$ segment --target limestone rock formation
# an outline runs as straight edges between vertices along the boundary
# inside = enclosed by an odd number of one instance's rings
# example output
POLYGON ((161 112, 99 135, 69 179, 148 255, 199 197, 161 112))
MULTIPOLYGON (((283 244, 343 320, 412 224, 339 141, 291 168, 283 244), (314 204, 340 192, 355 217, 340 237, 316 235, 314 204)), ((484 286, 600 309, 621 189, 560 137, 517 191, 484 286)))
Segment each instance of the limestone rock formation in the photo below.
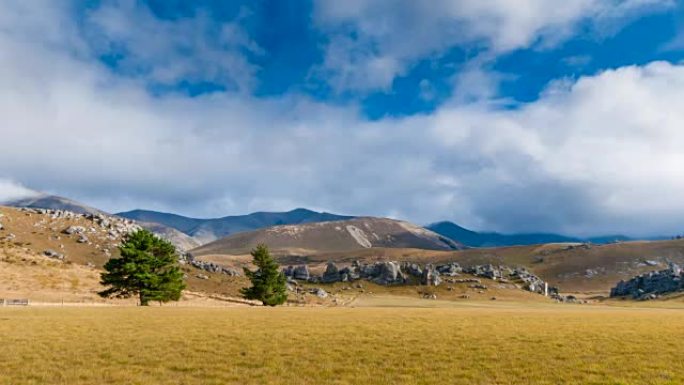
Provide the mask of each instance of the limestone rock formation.
POLYGON ((611 289, 611 297, 615 297, 630 296, 636 299, 651 299, 655 298, 660 294, 675 292, 684 290, 684 273, 681 267, 675 263, 670 263, 668 268, 664 270, 651 272, 640 275, 626 281, 620 281, 615 287, 611 289))

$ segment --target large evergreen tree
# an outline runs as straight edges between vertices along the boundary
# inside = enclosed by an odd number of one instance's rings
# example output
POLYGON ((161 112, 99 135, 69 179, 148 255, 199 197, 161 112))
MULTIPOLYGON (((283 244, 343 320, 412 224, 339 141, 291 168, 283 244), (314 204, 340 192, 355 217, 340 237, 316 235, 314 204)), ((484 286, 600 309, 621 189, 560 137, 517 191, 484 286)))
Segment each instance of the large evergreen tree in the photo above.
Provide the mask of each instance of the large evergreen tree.
POLYGON ((107 298, 112 297, 127 298, 138 295, 141 306, 147 306, 152 301, 166 302, 179 300, 185 285, 182 273, 177 263, 178 259, 175 248, 172 244, 143 229, 128 235, 119 248, 121 257, 110 259, 104 266, 106 272, 101 274, 101 284, 110 287, 99 293, 100 296, 107 298))
POLYGON ((280 271, 278 263, 273 259, 265 245, 258 245, 251 253, 254 265, 258 268, 255 272, 246 268, 243 270, 252 283, 252 287, 242 289, 241 292, 246 299, 259 300, 265 305, 272 306, 283 304, 287 299, 286 278, 284 274, 280 271))

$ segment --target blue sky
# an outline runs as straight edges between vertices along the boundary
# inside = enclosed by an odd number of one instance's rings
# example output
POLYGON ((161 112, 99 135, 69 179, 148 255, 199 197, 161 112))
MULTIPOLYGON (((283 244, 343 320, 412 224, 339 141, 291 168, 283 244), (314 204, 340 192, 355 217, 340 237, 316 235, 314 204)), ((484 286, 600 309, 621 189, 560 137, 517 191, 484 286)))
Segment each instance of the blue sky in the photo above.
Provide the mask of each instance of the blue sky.
POLYGON ((680 119, 684 119, 684 5, 674 0, 519 0, 436 0, 432 3, 403 0, 218 1, 144 0, 34 1, 0 0, 0 111, 5 121, 0 130, 7 147, 0 157, 0 198, 29 188, 69 196, 112 211, 142 207, 198 216, 218 216, 260 210, 285 210, 301 206, 345 214, 389 216, 425 223, 448 219, 475 229, 505 231, 555 231, 581 235, 619 232, 635 235, 666 235, 680 232, 684 205, 677 198, 684 190, 684 173, 680 169, 684 140, 680 119))
MULTIPOLYGON (((431 52, 408 63, 403 73, 393 78, 387 87, 359 91, 354 89, 334 90, 316 70, 325 60, 325 47, 330 41, 330 31, 318 28, 313 21, 314 5, 313 1, 170 1, 150 0, 137 2, 137 7, 150 12, 159 20, 174 22, 203 15, 212 28, 218 28, 221 24, 238 22, 259 49, 257 53, 246 49, 241 51, 255 67, 255 84, 250 93, 258 97, 276 97, 293 92, 302 93, 323 102, 339 104, 358 103, 367 118, 376 119, 386 116, 401 116, 430 112, 449 99, 457 90, 453 88, 454 79, 471 60, 487 50, 486 42, 476 41, 455 45, 443 50, 431 52)), ((677 64, 684 56, 684 45, 668 47, 679 35, 684 13, 680 4, 653 1, 654 5, 641 8, 637 13, 603 27, 590 26, 588 21, 579 19, 576 34, 550 46, 531 44, 506 51, 480 64, 483 70, 495 72, 502 78, 494 91, 496 97, 510 99, 514 102, 531 102, 537 99, 551 81, 566 78, 572 79, 627 65, 642 65, 655 60, 666 60, 677 64)), ((151 92, 183 92, 191 96, 224 91, 237 91, 234 85, 213 81, 209 76, 205 79, 178 79, 174 82, 159 84, 153 82, 149 85, 151 92)), ((113 57, 126 57, 125 48, 115 45, 102 54, 101 61, 116 72, 131 76, 131 71, 120 69, 113 57)), ((335 27, 340 33, 353 39, 358 32, 341 24, 335 27)), ((88 13, 109 2, 95 1, 79 10, 88 13)))

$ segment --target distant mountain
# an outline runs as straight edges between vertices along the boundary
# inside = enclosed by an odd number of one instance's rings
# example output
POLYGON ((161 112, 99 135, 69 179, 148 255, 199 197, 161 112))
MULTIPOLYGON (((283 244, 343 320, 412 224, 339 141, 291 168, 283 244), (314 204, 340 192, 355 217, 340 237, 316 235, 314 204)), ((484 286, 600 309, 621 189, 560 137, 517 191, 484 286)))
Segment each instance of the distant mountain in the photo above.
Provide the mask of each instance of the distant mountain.
POLYGON ((383 218, 359 217, 353 219, 338 221, 275 226, 254 231, 238 233, 205 245, 191 251, 194 256, 241 254, 245 253, 258 244, 264 243, 277 253, 288 252, 303 255, 310 253, 349 251, 372 248, 407 248, 433 250, 455 250, 463 248, 460 244, 424 228, 407 222, 383 218))
POLYGON ((549 233, 502 234, 494 232, 483 232, 481 233, 469 230, 451 222, 445 221, 426 226, 426 228, 439 234, 454 240, 470 247, 491 247, 542 244, 553 243, 578 243, 589 242, 597 244, 603 244, 612 243, 618 241, 627 241, 631 238, 619 235, 612 236, 594 237, 585 239, 549 233))
POLYGON ((191 218, 173 214, 143 210, 135 210, 116 214, 120 216, 139 221, 159 223, 176 229, 194 238, 201 243, 205 244, 236 233, 255 230, 273 226, 335 221, 351 219, 354 217, 313 211, 300 208, 286 212, 259 212, 246 215, 233 216, 211 219, 203 219, 191 218))
POLYGON ((37 208, 57 210, 64 210, 82 214, 106 214, 102 211, 97 209, 83 204, 67 198, 45 194, 39 194, 34 196, 1 203, 4 205, 14 207, 37 208))

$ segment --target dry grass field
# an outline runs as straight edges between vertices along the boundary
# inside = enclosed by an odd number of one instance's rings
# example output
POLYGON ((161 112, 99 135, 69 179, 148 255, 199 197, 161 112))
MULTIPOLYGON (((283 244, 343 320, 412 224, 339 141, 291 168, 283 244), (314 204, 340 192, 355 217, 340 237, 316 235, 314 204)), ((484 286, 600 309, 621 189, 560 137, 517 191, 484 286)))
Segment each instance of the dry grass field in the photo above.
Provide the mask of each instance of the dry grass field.
POLYGON ((684 384, 684 350, 680 347, 684 334, 684 314, 679 310, 584 306, 481 303, 447 308, 186 308, 180 307, 146 308, 122 307, 98 308, 0 308, 0 333, 3 337, 0 352, 0 384, 426 384, 615 384, 684 384))

